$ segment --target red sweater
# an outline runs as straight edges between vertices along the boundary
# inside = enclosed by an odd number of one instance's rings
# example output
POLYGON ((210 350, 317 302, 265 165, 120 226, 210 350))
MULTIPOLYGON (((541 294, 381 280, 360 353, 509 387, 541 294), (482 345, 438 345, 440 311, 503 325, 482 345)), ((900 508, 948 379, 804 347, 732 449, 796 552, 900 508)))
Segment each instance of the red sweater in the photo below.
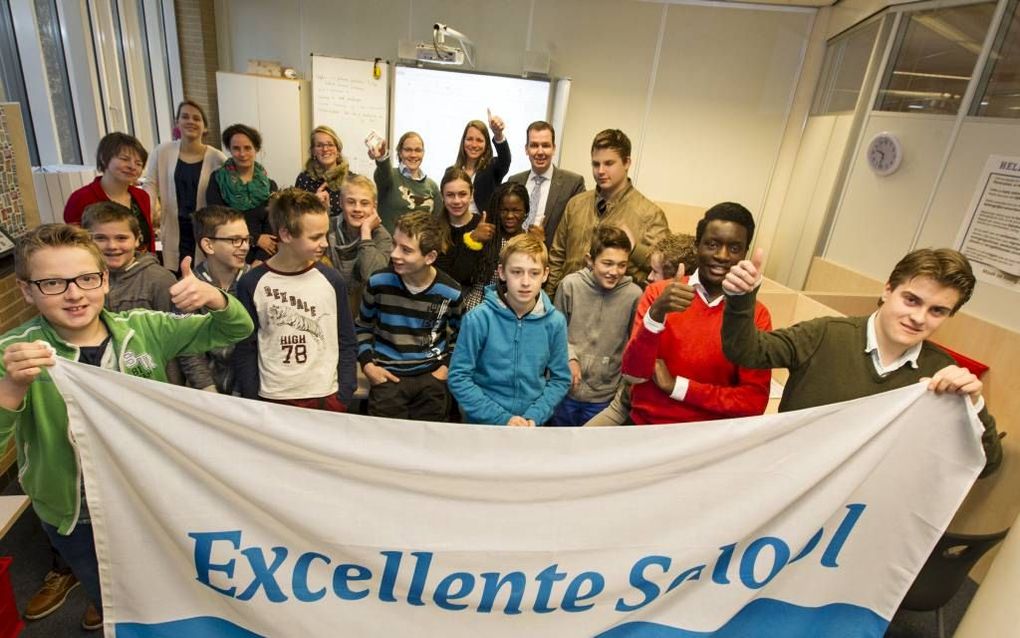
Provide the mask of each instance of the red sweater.
MULTIPOLYGON (((697 295, 686 311, 667 313, 664 331, 655 335, 643 326, 644 314, 670 281, 666 280, 650 285, 639 303, 631 338, 623 354, 622 369, 624 374, 650 380, 632 387, 632 401, 631 416, 636 424, 677 423, 709 420, 762 414, 767 406, 771 375, 771 369, 757 370, 738 367, 727 360, 722 351, 721 330, 725 301, 711 308, 697 295), (656 358, 664 360, 671 374, 689 379, 689 386, 684 401, 676 401, 656 386, 653 379, 656 358)), ((770 314, 764 305, 756 302, 755 325, 761 330, 771 330, 770 314)))
MULTIPOLYGON (((91 204, 110 200, 101 186, 101 176, 97 176, 93 182, 82 187, 72 193, 66 202, 63 215, 66 223, 80 225, 85 208, 91 204)), ((149 241, 147 245, 148 252, 155 254, 155 234, 152 227, 151 207, 148 193, 141 189, 130 185, 128 191, 131 198, 141 211, 144 217, 147 228, 143 228, 143 236, 148 237, 149 241)), ((143 244, 142 249, 147 248, 143 244)))

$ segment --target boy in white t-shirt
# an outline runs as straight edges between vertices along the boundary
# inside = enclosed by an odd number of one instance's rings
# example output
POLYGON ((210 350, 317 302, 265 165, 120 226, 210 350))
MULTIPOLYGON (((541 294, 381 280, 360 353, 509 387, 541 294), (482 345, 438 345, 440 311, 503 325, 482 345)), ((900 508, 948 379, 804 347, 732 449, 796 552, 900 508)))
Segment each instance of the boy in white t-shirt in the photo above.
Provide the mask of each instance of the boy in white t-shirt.
POLYGON ((327 249, 328 214, 324 205, 314 194, 291 187, 276 194, 269 201, 269 221, 279 239, 277 253, 242 277, 238 284, 237 295, 255 322, 256 329, 252 336, 237 345, 233 357, 237 389, 243 397, 278 402, 302 407, 342 412, 347 410, 356 387, 357 346, 346 286, 337 271, 318 262, 327 249))

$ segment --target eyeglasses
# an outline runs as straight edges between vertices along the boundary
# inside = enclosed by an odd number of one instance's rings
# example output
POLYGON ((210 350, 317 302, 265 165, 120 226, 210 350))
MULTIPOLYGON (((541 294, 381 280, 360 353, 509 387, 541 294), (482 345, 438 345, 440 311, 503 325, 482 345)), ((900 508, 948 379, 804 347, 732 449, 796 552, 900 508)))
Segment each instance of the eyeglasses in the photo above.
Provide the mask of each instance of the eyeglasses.
POLYGON ((336 149, 336 144, 329 142, 331 143, 317 143, 313 145, 315 149, 319 150, 336 149))
POLYGON ((246 244, 251 245, 253 237, 247 236, 245 237, 209 237, 209 239, 216 241, 230 241, 232 248, 238 248, 246 244))
POLYGON ((31 280, 28 282, 37 286, 41 293, 45 295, 56 295, 63 294, 72 282, 81 290, 91 290, 96 289, 102 286, 104 279, 104 273, 100 272, 82 274, 72 278, 51 278, 36 280, 31 280))

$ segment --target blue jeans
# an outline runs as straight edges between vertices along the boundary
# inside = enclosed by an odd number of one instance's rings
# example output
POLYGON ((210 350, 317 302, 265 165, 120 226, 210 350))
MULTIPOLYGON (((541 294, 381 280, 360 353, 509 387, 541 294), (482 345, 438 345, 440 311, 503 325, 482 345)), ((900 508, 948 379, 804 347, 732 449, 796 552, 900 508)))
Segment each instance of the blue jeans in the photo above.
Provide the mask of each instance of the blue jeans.
POLYGON ((611 402, 584 402, 573 399, 567 396, 557 407, 547 426, 581 426, 608 406, 611 402))
POLYGON ((65 536, 58 533, 57 528, 41 520, 44 530, 49 538, 51 543, 70 567, 75 576, 83 586, 88 597, 98 610, 102 610, 101 595, 98 568, 92 525, 88 523, 80 523, 75 526, 69 535, 65 536))

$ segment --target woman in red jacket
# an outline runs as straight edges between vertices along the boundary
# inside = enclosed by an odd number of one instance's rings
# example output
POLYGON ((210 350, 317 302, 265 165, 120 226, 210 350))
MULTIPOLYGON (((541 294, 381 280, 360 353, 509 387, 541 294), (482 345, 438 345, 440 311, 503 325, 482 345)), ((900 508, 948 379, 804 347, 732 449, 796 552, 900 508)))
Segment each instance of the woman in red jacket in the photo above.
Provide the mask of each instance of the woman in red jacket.
POLYGON ((104 201, 113 201, 131 209, 139 222, 142 234, 141 249, 155 253, 155 236, 152 225, 150 199, 147 193, 134 185, 141 175, 149 154, 139 141, 131 135, 115 132, 104 136, 99 144, 97 152, 97 168, 102 174, 93 181, 72 193, 65 205, 64 220, 70 224, 80 225, 85 208, 91 204, 104 201))

